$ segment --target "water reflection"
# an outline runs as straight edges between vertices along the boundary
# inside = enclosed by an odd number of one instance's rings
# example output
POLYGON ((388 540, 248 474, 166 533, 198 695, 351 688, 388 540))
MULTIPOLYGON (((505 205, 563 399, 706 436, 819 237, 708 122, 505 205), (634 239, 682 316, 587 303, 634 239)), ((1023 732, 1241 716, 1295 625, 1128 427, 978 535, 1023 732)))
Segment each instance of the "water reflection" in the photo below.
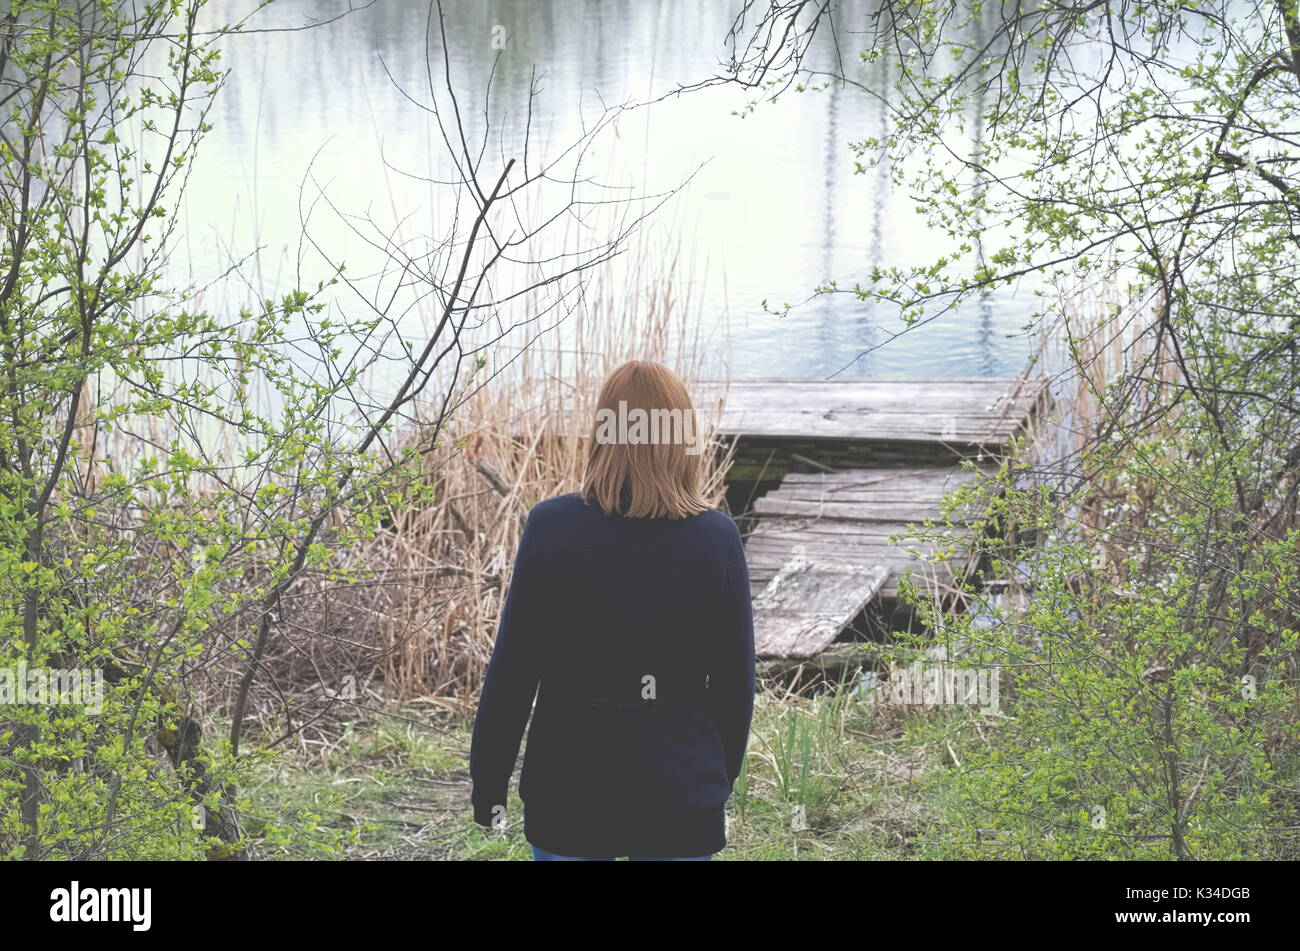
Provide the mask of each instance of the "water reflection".
MULTIPOLYGON (((836 86, 822 92, 791 93, 743 118, 733 115, 749 98, 738 88, 714 88, 664 101, 629 116, 599 160, 608 180, 656 191, 675 186, 699 164, 708 162, 667 211, 656 234, 679 232, 690 249, 693 301, 708 326, 725 327, 729 371, 736 377, 853 375, 887 377, 952 377, 1014 374, 1022 366, 1029 342, 1005 336, 1020 329, 1035 300, 1027 289, 1000 291, 892 341, 901 326, 893 313, 845 294, 823 297, 781 319, 761 307, 805 300, 817 285, 832 278, 846 288, 873 267, 930 261, 948 242, 927 228, 909 196, 895 193, 884 165, 856 175, 848 141, 885 134, 886 102, 854 88, 836 86)), ((227 40, 233 74, 212 112, 215 125, 194 173, 186 210, 188 243, 176 265, 198 280, 224 271, 230 251, 265 247, 261 268, 248 278, 263 297, 315 276, 309 255, 298 269, 300 187, 308 162, 319 150, 317 172, 339 207, 404 219, 404 237, 437 233, 442 214, 432 188, 402 173, 446 176, 435 125, 388 80, 389 72, 414 98, 429 87, 424 64, 427 7, 422 1, 380 0, 370 8, 318 29, 245 35, 227 40)), ((529 133, 533 145, 554 148, 573 139, 602 104, 649 98, 715 73, 736 3, 677 0, 501 0, 449 3, 445 4, 452 68, 473 94, 465 121, 477 135, 485 110, 505 133, 504 148, 522 146, 526 120, 519 110, 536 76, 545 92, 529 133), (494 59, 493 30, 500 25, 509 37, 485 103, 482 89, 494 59)), ((279 0, 257 22, 289 26, 346 10, 347 0, 279 0)), ((888 58, 871 63, 845 62, 856 80, 882 93, 889 88, 888 58)), ((849 1, 835 13, 842 40, 865 23, 867 4, 849 1)), ((207 12, 211 23, 228 22, 249 10, 252 0, 217 0, 207 12)), ((358 254, 344 228, 321 221, 315 239, 358 254)), ((240 300, 253 294, 236 283, 221 292, 240 300)))

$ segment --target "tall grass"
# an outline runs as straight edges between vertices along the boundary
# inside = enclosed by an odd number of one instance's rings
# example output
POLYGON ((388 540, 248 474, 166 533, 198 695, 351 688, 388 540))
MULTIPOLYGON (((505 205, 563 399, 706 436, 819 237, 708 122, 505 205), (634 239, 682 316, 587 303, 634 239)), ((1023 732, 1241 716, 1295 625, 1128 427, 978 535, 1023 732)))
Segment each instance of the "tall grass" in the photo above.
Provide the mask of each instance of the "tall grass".
MULTIPOLYGON (((385 532, 338 555, 346 565, 363 567, 366 582, 333 585, 318 577, 304 578, 293 598, 303 630, 318 633, 314 638, 291 637, 269 662, 279 681, 308 689, 320 680, 332 684, 348 672, 378 701, 423 700, 451 710, 468 711, 484 676, 525 515, 539 500, 578 489, 588 451, 596 398, 607 373, 629 358, 657 360, 672 366, 688 384, 726 374, 692 297, 692 284, 677 255, 645 252, 618 278, 598 278, 565 324, 540 337, 523 326, 500 343, 490 363, 464 380, 451 401, 433 449, 424 454, 419 479, 434 489, 433 502, 393 506, 385 532)), ((700 427, 709 442, 704 454, 708 494, 720 503, 730 450, 715 438, 718 405, 697 406, 700 427)), ((425 445, 440 407, 430 402, 395 445, 425 445)))

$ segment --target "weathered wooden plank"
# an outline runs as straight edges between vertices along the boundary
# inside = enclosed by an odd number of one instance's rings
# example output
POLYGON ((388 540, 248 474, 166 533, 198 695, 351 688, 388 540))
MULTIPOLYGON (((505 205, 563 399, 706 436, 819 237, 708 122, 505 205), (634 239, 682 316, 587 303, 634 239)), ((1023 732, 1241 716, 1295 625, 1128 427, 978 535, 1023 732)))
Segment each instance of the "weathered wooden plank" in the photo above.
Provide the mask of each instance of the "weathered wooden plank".
MULTIPOLYGON (((884 572, 880 589, 877 593, 882 597, 896 597, 899 583, 911 571, 917 579, 933 581, 943 585, 949 585, 954 577, 954 566, 945 563, 934 564, 913 560, 894 560, 879 566, 884 572)), ((751 582, 751 591, 755 597, 760 597, 766 585, 780 572, 780 567, 766 566, 755 566, 751 582)))
POLYGON ((751 563, 756 563, 765 557, 780 561, 784 560, 795 545, 803 545, 810 556, 832 559, 836 557, 849 562, 869 563, 882 562, 909 557, 909 550, 926 555, 947 546, 931 541, 890 545, 886 539, 875 539, 870 542, 851 544, 836 541, 832 538, 824 540, 811 540, 805 537, 786 539, 774 539, 752 538, 747 547, 751 563))
MULTIPOLYGON (((875 594, 875 598, 882 602, 889 601, 895 601, 900 597, 901 581, 906 574, 906 569, 895 574, 891 573, 875 594)), ((935 571, 934 576, 928 575, 924 576, 933 584, 947 586, 955 584, 955 574, 951 570, 935 571)), ((762 579, 762 583, 751 584, 751 593, 754 598, 761 595, 764 583, 772 577, 770 575, 762 579)))
POLYGON ((781 486, 779 498, 784 501, 824 502, 833 505, 870 502, 891 503, 919 503, 936 507, 947 493, 960 487, 956 485, 949 487, 938 485, 896 489, 876 487, 840 487, 829 489, 812 486, 781 486))
POLYGON ((886 539, 895 534, 902 534, 915 527, 915 523, 895 522, 841 522, 833 519, 815 518, 787 518, 763 519, 747 537, 759 545, 766 541, 779 542, 809 540, 841 545, 850 544, 859 539, 865 544, 886 544, 886 539))
POLYGON ((855 539, 834 535, 818 535, 811 533, 800 533, 782 537, 752 536, 745 544, 751 567, 766 558, 783 558, 796 544, 803 545, 809 553, 824 557, 841 557, 847 561, 868 563, 885 562, 908 557, 910 551, 929 556, 938 550, 951 548, 955 550, 968 547, 973 539, 970 534, 948 539, 913 539, 892 543, 885 537, 871 537, 855 539))
MULTIPOLYGON (((953 585, 957 573, 950 563, 931 565, 916 561, 911 561, 904 564, 882 566, 889 570, 886 579, 874 596, 882 600, 890 600, 899 598, 900 581, 909 571, 913 571, 918 578, 926 579, 937 585, 953 585)), ((760 597, 766 585, 777 572, 774 570, 765 570, 755 573, 751 580, 751 593, 754 598, 760 597)))
MULTIPOLYGON (((850 564, 880 564, 890 568, 892 573, 923 565, 928 571, 932 566, 923 560, 932 557, 939 547, 931 543, 914 543, 891 545, 884 542, 857 546, 839 545, 828 546, 813 542, 790 540, 787 547, 769 547, 761 545, 746 554, 752 579, 761 572, 774 572, 789 560, 795 547, 803 547, 809 557, 828 562, 838 561, 850 564)), ((954 547, 954 557, 932 567, 955 561, 962 561, 969 546, 959 544, 954 547)))
POLYGON ((747 537, 746 543, 761 547, 806 542, 843 547, 859 544, 871 546, 887 546, 891 537, 913 538, 919 541, 934 537, 929 534, 937 531, 944 538, 952 538, 959 541, 968 538, 975 528, 968 525, 938 525, 932 528, 913 522, 905 523, 840 521, 833 518, 809 519, 779 517, 763 519, 747 537))
POLYGON ((773 387, 766 391, 734 390, 718 401, 723 419, 732 413, 747 411, 767 412, 785 409, 796 409, 811 413, 876 411, 883 413, 893 413, 915 409, 928 413, 980 417, 999 416, 1011 409, 1030 407, 1034 398, 1033 394, 982 393, 963 386, 950 389, 926 389, 894 393, 883 391, 860 390, 829 393, 797 384, 788 384, 773 387))
POLYGON ((968 567, 973 528, 967 526, 981 514, 983 502, 975 501, 953 515, 955 526, 944 526, 942 538, 914 537, 920 522, 938 518, 943 498, 950 492, 983 476, 991 467, 975 470, 962 466, 945 465, 850 470, 786 475, 779 487, 759 498, 753 508, 758 521, 745 541, 753 591, 757 593, 783 568, 797 547, 809 558, 852 564, 877 564, 887 569, 888 577, 876 595, 883 598, 897 598, 900 579, 909 572, 938 585, 949 584, 968 567), (953 556, 938 562, 931 560, 937 551, 956 545, 953 556))
POLYGON ((768 420, 789 417, 804 420, 829 420, 840 417, 857 421, 878 419, 882 425, 888 425, 902 419, 921 419, 940 428, 949 421, 960 428, 971 428, 979 426, 998 425, 1014 428, 1030 407, 1029 400, 991 408, 975 404, 956 404, 949 400, 936 401, 906 400, 896 404, 803 402, 809 398, 801 394, 787 394, 783 400, 769 404, 737 406, 724 410, 718 423, 723 433, 747 431, 739 428, 743 419, 768 420))
POLYGON ((729 394, 722 406, 721 418, 725 421, 734 414, 787 412, 813 415, 878 413, 882 415, 895 415, 915 412, 940 417, 945 416, 981 420, 997 418, 1028 409, 1034 400, 1027 397, 997 397, 992 400, 960 391, 919 393, 904 395, 873 394, 868 392, 831 396, 808 392, 798 387, 787 388, 796 392, 775 391, 769 394, 729 394))
POLYGON ((721 384, 711 381, 693 384, 696 405, 703 405, 738 397, 749 403, 769 399, 779 399, 780 395, 796 391, 830 400, 938 400, 945 397, 954 401, 986 405, 1013 400, 1034 398, 1046 382, 1043 378, 1021 380, 1008 378, 882 380, 878 379, 847 379, 827 380, 805 379, 770 379, 736 380, 721 384))
POLYGON ((761 661, 757 666, 761 677, 773 677, 799 669, 818 671, 825 675, 837 674, 848 668, 864 667, 872 662, 873 655, 863 643, 846 642, 833 644, 812 658, 774 658, 761 661))
MULTIPOLYGON (((895 587, 909 571, 919 578, 931 578, 945 585, 954 579, 954 565, 943 561, 937 564, 915 558, 902 552, 882 557, 876 564, 885 570, 884 587, 895 587)), ((788 552, 783 556, 765 555, 750 566, 750 587, 764 585, 779 573, 790 557, 788 552)), ((825 561, 833 561, 832 557, 823 552, 808 556, 825 561)))
MULTIPOLYGON (((944 576, 951 566, 947 560, 935 561, 934 556, 937 549, 917 547, 915 553, 899 546, 888 548, 863 548, 846 551, 836 551, 805 544, 809 557, 829 562, 882 565, 891 572, 886 584, 896 583, 898 576, 914 568, 920 573, 934 572, 939 576, 944 576)), ((747 556, 751 582, 765 581, 790 559, 794 545, 782 551, 773 549, 757 550, 747 556)), ((957 549, 957 560, 961 562, 969 548, 957 549)))
MULTIPOLYGON (((797 478, 787 477, 776 490, 768 493, 756 501, 753 512, 760 516, 832 517, 836 519, 911 522, 938 515, 941 502, 946 494, 974 480, 979 474, 956 467, 936 467, 927 471, 911 471, 904 474, 888 473, 879 476, 876 470, 854 470, 847 472, 804 474, 797 478)), ((978 514, 978 503, 973 503, 957 514, 959 520, 978 514)))
POLYGON ((751 481, 759 490, 780 483, 751 503, 758 523, 745 542, 752 589, 765 618, 760 656, 801 659, 825 649, 872 597, 897 598, 900 579, 910 572, 937 585, 947 584, 971 565, 971 525, 982 513, 983 502, 975 500, 949 516, 958 525, 943 539, 916 538, 909 529, 938 518, 945 496, 980 479, 994 467, 954 465, 962 457, 998 455, 1050 397, 1046 379, 846 380, 759 380, 697 386, 697 405, 717 422, 717 433, 734 444, 733 480, 751 481), (865 564, 884 577, 865 592, 857 576, 865 564), (933 555, 955 544, 955 555, 935 563, 933 555))
POLYGON ((888 569, 883 566, 871 566, 810 558, 802 547, 794 546, 790 556, 754 598, 755 652, 758 657, 812 657, 829 646, 843 629, 858 615, 887 579, 888 569))
POLYGON ((1002 446, 1021 428, 1046 393, 1046 380, 980 380, 904 381, 875 380, 799 381, 767 380, 733 382, 726 388, 708 384, 697 388, 700 406, 722 406, 718 432, 727 437, 766 437, 782 439, 848 439, 898 443, 906 445, 939 441, 972 446, 1002 446))
POLYGON ((885 469, 853 470, 840 470, 829 472, 791 473, 786 476, 782 488, 803 485, 821 485, 829 488, 841 486, 872 486, 929 485, 953 486, 972 482, 996 469, 992 466, 982 466, 972 470, 956 467, 926 467, 900 467, 885 469))
MULTIPOLYGON (((785 516, 814 517, 867 522, 921 522, 929 518, 939 518, 938 505, 928 502, 852 502, 840 503, 830 499, 811 501, 793 499, 775 498, 773 493, 756 500, 753 513, 760 517, 785 516)), ((974 505, 969 505, 951 512, 949 517, 953 522, 964 524, 974 521, 980 514, 974 505)))
POLYGON ((827 430, 842 432, 853 426, 861 438, 870 438, 874 432, 898 430, 910 425, 931 432, 943 432, 947 427, 958 433, 1015 430, 1020 420, 986 413, 963 413, 950 410, 928 409, 914 405, 901 405, 893 412, 874 407, 799 408, 787 405, 768 408, 746 408, 727 415, 721 432, 761 435, 786 434, 794 427, 793 433, 812 436, 827 430))
POLYGON ((763 412, 747 411, 727 418, 719 431, 722 435, 761 435, 774 438, 850 439, 874 442, 927 443, 936 441, 967 445, 1002 445, 1008 442, 1019 427, 1019 422, 988 419, 976 420, 908 413, 887 414, 875 413, 844 413, 831 415, 784 411, 763 412))
MULTIPOLYGON (((780 451, 795 453, 820 461, 821 453, 815 443, 802 448, 795 440, 814 439, 856 443, 866 450, 892 451, 900 461, 927 461, 940 456, 939 450, 947 448, 951 456, 960 457, 981 452, 995 455, 1017 435, 1009 429, 951 430, 926 427, 906 420, 893 427, 872 427, 849 421, 808 422, 789 420, 764 430, 767 438, 781 442, 780 451)), ((799 465, 789 465, 789 469, 801 469, 799 465)))

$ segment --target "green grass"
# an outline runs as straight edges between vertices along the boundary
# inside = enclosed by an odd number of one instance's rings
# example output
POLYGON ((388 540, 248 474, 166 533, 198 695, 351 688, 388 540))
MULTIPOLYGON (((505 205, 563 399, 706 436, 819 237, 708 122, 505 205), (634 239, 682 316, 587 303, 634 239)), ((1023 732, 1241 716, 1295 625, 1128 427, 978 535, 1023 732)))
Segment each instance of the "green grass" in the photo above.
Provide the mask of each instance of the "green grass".
MULTIPOLYGON (((921 845, 921 834, 941 816, 941 792, 924 792, 923 773, 951 766, 972 733, 960 714, 908 712, 869 704, 864 697, 842 690, 811 698, 777 699, 761 693, 756 704, 747 760, 728 807, 728 845, 716 860, 816 860, 937 858, 943 850, 921 845)), ((467 764, 471 721, 434 710, 408 708, 342 724, 338 740, 325 753, 283 760, 244 791, 258 815, 316 817, 320 838, 332 833, 342 842, 336 855, 347 858, 476 859, 527 860, 532 855, 519 820, 502 832, 481 830, 470 818, 467 764)), ((333 857, 308 837, 305 843, 279 843, 256 850, 259 858, 333 857)), ((522 807, 512 782, 510 816, 522 816, 522 807)), ((255 816, 249 831, 259 831, 255 816)))
MULTIPOLYGON (((468 727, 441 713, 419 708, 405 708, 340 724, 340 735, 327 751, 311 754, 289 754, 242 792, 253 804, 252 812, 276 816, 294 815, 304 812, 320 816, 320 824, 346 839, 339 857, 437 859, 459 855, 475 829, 467 814, 469 782, 467 773, 468 727)), ((261 858, 316 858, 290 846, 256 853, 261 858)), ((495 849, 497 843, 482 843, 495 849)), ((254 822, 249 831, 258 832, 254 822)))

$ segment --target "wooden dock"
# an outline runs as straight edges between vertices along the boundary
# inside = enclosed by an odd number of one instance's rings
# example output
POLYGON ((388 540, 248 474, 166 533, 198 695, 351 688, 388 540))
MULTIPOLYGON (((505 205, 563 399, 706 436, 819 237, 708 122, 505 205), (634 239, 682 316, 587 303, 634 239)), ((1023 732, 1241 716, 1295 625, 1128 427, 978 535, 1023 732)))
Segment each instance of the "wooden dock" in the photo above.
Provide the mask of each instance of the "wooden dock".
MULTIPOLYGON (((911 545, 915 552, 887 541, 889 536, 938 515, 943 497, 995 467, 996 458, 1049 399, 1045 379, 967 379, 963 380, 766 380, 733 382, 724 389, 702 388, 700 408, 720 400, 719 434, 735 443, 735 461, 727 479, 754 485, 756 497, 751 512, 756 524, 745 540, 754 599, 756 652, 760 658, 812 658, 827 649, 873 600, 896 599, 900 580, 910 569, 924 570, 939 584, 950 584, 971 567, 962 549, 937 565, 920 560, 934 545, 911 545)), ((957 524, 978 518, 980 511, 956 512, 957 524)))

